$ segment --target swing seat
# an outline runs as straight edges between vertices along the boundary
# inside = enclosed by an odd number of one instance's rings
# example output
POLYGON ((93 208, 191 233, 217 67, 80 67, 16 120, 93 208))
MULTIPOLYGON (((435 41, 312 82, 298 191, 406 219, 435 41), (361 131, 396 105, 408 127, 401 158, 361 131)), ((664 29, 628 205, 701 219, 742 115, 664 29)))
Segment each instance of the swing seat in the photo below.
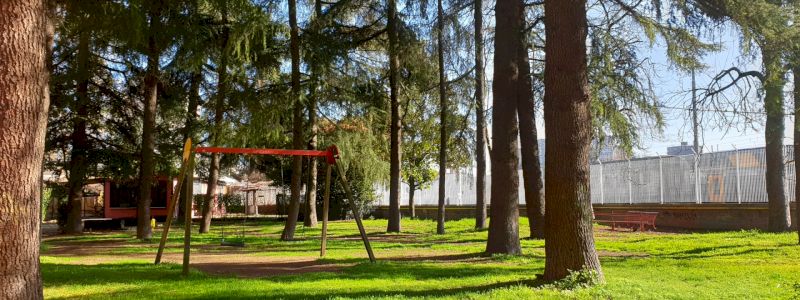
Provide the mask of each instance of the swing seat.
POLYGON ((222 246, 239 247, 245 247, 245 242, 243 241, 230 241, 222 240, 220 245, 222 246))

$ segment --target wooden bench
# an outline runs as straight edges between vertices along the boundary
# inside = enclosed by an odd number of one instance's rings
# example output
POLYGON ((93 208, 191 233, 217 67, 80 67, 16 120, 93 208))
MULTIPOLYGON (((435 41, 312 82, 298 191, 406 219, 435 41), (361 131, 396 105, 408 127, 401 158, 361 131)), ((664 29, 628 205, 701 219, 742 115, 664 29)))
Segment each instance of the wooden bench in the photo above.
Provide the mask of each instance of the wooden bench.
POLYGON ((658 212, 629 211, 621 212, 613 211, 609 213, 594 213, 594 221, 601 224, 609 224, 612 230, 616 230, 617 227, 625 228, 629 228, 633 230, 645 231, 648 227, 652 229, 656 229, 655 223, 658 212))

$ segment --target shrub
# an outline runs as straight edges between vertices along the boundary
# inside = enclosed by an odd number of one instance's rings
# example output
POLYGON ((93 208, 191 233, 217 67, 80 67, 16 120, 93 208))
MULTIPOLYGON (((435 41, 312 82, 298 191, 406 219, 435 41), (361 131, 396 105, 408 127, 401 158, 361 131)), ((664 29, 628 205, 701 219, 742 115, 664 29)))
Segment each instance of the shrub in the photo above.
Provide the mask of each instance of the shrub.
POLYGON ((225 194, 220 197, 219 205, 224 206, 227 213, 244 213, 244 199, 241 195, 237 194, 225 194))
POLYGON ((579 271, 570 271, 569 275, 563 279, 559 280, 547 285, 546 287, 552 288, 560 290, 570 290, 590 287, 601 283, 599 273, 595 270, 584 269, 579 271))

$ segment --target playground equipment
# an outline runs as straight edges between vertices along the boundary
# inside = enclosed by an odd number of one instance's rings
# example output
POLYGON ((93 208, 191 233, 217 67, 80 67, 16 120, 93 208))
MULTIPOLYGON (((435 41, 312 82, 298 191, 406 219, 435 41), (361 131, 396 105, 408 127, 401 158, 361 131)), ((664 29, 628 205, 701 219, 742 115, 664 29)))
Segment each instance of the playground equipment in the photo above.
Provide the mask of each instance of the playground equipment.
MULTIPOLYGON (((256 155, 267 155, 300 156, 312 158, 325 158, 327 165, 326 170, 325 189, 323 199, 323 219, 320 250, 320 256, 324 256, 326 252, 328 218, 331 177, 332 167, 336 166, 340 181, 345 191, 350 208, 352 212, 371 263, 376 261, 363 225, 362 220, 354 201, 353 194, 347 181, 344 170, 337 162, 340 156, 337 148, 334 144, 323 151, 317 150, 256 149, 248 148, 200 147, 193 148, 191 139, 187 139, 184 146, 183 157, 177 184, 167 207, 168 212, 155 261, 155 265, 160 263, 174 213, 175 206, 187 173, 192 179, 187 183, 185 191, 187 195, 192 195, 194 164, 194 153, 214 153, 256 155)), ((183 260, 183 274, 188 275, 190 260, 191 228, 192 224, 191 214, 186 213, 184 222, 185 226, 183 260)), ((191 211, 191 201, 185 201, 185 211, 191 211)))

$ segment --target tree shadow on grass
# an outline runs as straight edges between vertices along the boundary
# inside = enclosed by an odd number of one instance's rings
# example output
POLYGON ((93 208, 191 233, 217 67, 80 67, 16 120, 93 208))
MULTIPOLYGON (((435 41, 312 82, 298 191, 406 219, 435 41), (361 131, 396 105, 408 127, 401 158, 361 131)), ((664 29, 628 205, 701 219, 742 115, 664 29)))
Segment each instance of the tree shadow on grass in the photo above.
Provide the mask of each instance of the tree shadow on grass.
MULTIPOLYGON (((479 281, 492 276, 506 276, 513 273, 523 278, 532 278, 542 271, 541 267, 510 265, 476 264, 472 263, 449 263, 445 264, 412 262, 390 262, 362 263, 353 266, 342 268, 340 273, 318 272, 261 278, 256 280, 273 283, 290 284, 311 283, 325 279, 359 282, 363 283, 370 280, 395 280, 399 278, 406 280, 448 280, 456 278, 479 281)), ((164 283, 174 281, 208 281, 232 279, 235 276, 212 276, 196 272, 186 279, 180 276, 181 268, 180 264, 163 264, 158 266, 147 263, 124 263, 89 265, 81 265, 42 263, 42 271, 44 282, 46 287, 97 285, 119 283, 139 283, 146 289, 149 282, 164 283)), ((330 265, 330 262, 320 261, 318 265, 330 265)))
POLYGON ((682 251, 678 251, 654 256, 658 257, 677 259, 717 258, 723 257, 740 256, 757 253, 766 253, 778 251, 781 247, 796 246, 792 244, 780 244, 778 245, 763 246, 741 245, 732 245, 714 246, 698 247, 682 251))

